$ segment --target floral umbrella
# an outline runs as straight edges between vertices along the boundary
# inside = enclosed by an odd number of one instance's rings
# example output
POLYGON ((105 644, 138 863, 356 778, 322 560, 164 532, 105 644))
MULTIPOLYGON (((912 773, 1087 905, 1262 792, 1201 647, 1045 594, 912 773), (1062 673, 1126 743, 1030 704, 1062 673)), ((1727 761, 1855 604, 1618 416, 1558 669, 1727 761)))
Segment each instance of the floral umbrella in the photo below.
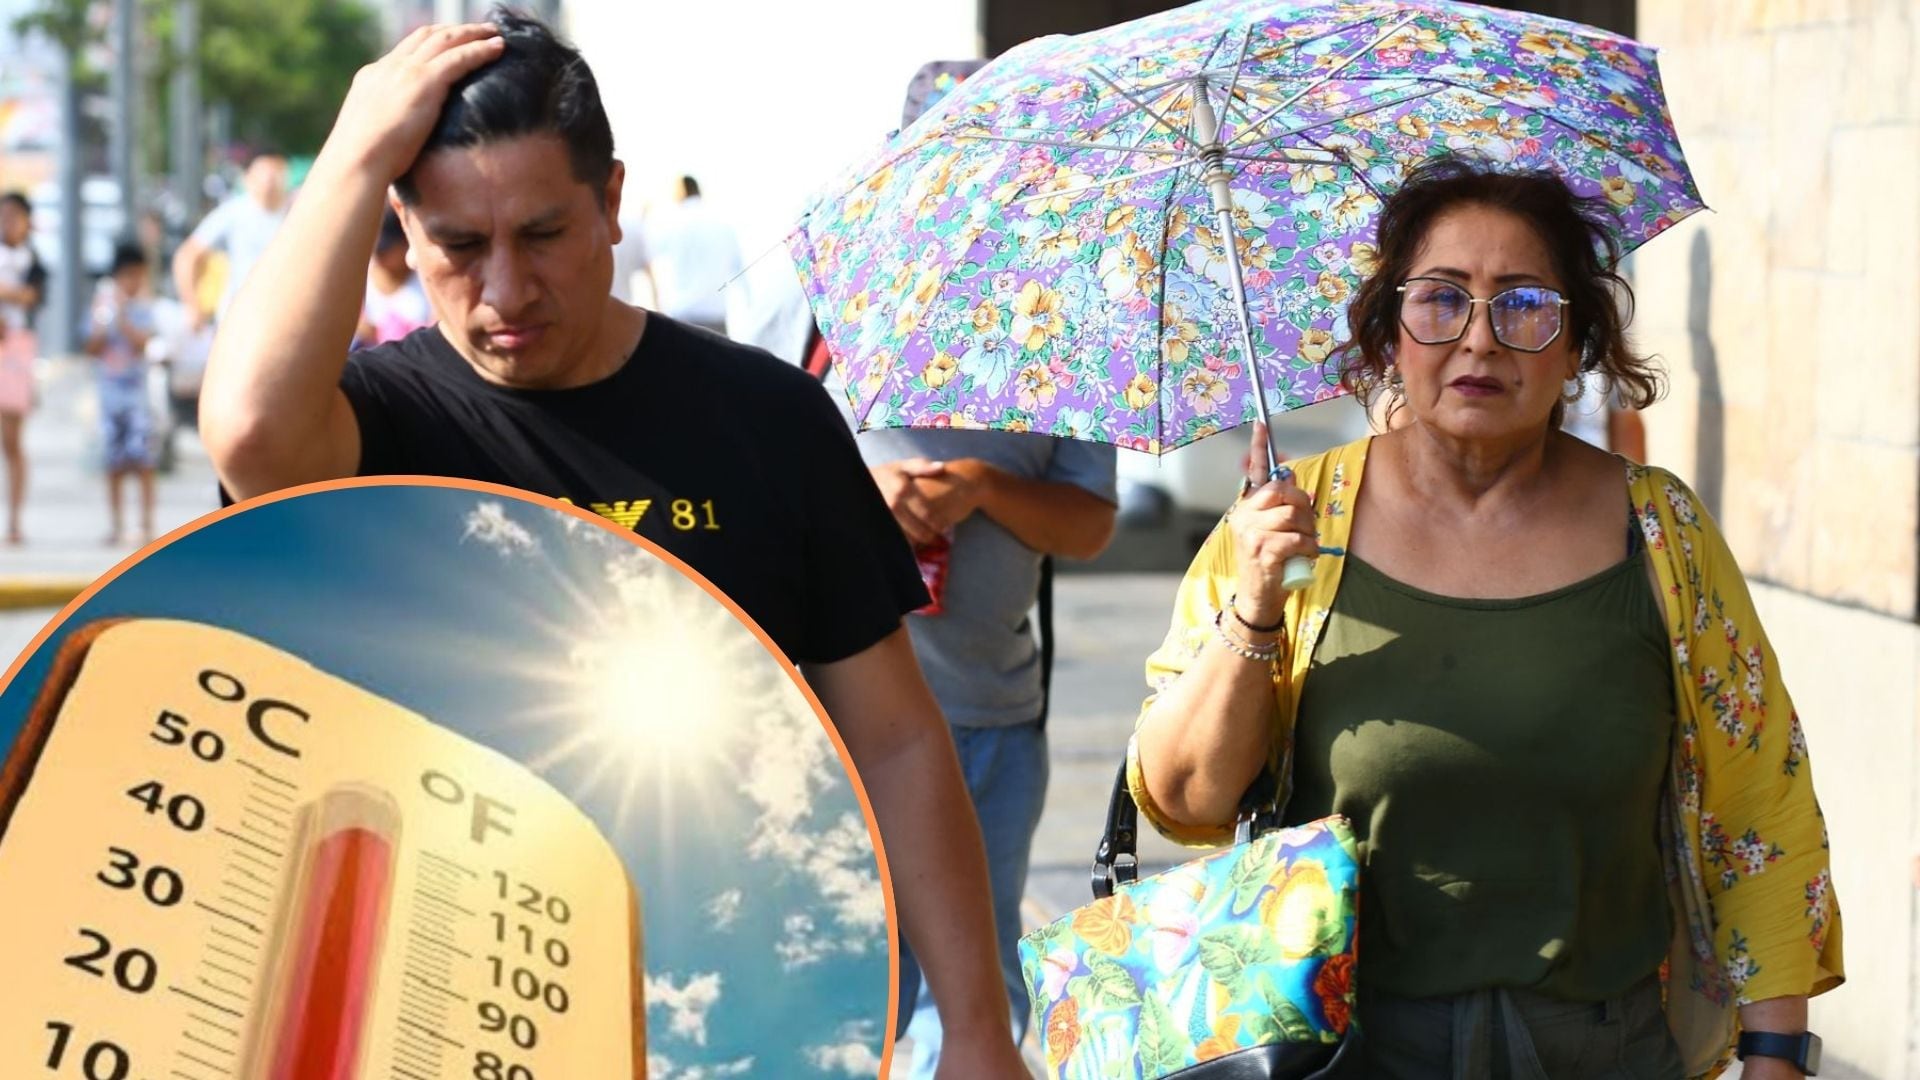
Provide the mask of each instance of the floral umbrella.
POLYGON ((1209 0, 1086 35, 1034 39, 979 71, 814 202, 789 244, 861 426, 953 427, 1042 432, 1160 453, 1229 427, 1340 394, 1328 357, 1345 333, 1345 301, 1374 263, 1374 215, 1410 167, 1435 154, 1466 150, 1518 167, 1551 168, 1582 195, 1605 195, 1628 251, 1702 206, 1682 158, 1648 46, 1576 23, 1443 0, 1209 0))

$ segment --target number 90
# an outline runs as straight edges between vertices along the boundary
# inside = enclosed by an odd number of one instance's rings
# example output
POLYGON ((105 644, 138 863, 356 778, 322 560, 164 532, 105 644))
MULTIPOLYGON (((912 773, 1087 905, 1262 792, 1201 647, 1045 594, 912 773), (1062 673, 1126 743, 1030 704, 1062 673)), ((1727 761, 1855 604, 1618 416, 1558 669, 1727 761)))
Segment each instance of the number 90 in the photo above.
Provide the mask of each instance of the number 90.
POLYGON ((478 1006, 482 1029, 486 1032, 499 1032, 504 1030, 515 1045, 522 1049, 531 1049, 537 1044, 538 1038, 537 1028, 532 1019, 520 1014, 510 1014, 501 1006, 492 1002, 481 1002, 478 1006))

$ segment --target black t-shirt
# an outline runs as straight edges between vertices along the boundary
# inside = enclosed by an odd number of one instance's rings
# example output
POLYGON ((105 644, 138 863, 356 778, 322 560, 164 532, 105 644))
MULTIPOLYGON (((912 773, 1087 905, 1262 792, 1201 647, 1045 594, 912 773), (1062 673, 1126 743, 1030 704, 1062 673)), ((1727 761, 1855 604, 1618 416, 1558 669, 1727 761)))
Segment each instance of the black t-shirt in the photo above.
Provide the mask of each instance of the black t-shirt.
POLYGON ((825 389, 801 370, 727 338, 651 313, 636 351, 615 374, 585 387, 540 391, 505 389, 482 380, 435 327, 353 354, 340 383, 357 416, 362 444, 360 475, 416 473, 496 482, 568 500, 662 544, 734 599, 795 662, 830 662, 856 654, 896 630, 903 614, 928 603, 917 565, 825 389))

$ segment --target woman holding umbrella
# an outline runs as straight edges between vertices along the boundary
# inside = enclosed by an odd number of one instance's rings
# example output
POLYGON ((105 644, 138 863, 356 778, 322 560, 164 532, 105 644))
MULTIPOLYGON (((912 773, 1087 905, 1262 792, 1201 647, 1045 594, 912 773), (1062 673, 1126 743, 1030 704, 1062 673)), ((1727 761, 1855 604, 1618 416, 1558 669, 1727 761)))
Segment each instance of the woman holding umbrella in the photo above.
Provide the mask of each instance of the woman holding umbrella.
POLYGON ((1357 981, 1368 1077, 1675 1077, 1714 1075, 1738 1047, 1750 1080, 1814 1072, 1819 1043, 1806 1034, 1808 998, 1842 981, 1839 916, 1803 736, 1744 583, 1721 535, 1680 480, 1591 448, 1558 430, 1565 402, 1582 377, 1606 379, 1636 408, 1654 400, 1659 378, 1626 342, 1605 208, 1579 199, 1557 177, 1444 158, 1420 168, 1388 199, 1378 226, 1378 268, 1353 297, 1341 378, 1361 396, 1395 395, 1414 423, 1298 463, 1240 499, 1199 552, 1180 589, 1169 635, 1147 664, 1153 686, 1129 758, 1132 794, 1160 831, 1191 844, 1220 843, 1264 761, 1282 770, 1286 823, 1345 814, 1366 854, 1357 981), (1291 594, 1281 584, 1286 559, 1316 557, 1313 583, 1291 594))

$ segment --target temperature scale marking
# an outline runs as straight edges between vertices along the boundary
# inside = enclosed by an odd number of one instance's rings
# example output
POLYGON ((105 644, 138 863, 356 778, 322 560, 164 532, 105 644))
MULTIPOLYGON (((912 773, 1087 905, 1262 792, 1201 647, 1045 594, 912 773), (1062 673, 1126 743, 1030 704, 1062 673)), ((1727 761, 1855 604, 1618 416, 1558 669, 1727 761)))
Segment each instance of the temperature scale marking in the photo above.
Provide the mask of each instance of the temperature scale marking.
POLYGON ((10 1080, 515 1080, 645 1077, 637 899, 614 850, 579 810, 526 768, 268 645, 216 627, 166 620, 126 620, 69 634, 13 755, 0 771, 0 970, 24 976, 0 981, 0 1075, 10 1080))

